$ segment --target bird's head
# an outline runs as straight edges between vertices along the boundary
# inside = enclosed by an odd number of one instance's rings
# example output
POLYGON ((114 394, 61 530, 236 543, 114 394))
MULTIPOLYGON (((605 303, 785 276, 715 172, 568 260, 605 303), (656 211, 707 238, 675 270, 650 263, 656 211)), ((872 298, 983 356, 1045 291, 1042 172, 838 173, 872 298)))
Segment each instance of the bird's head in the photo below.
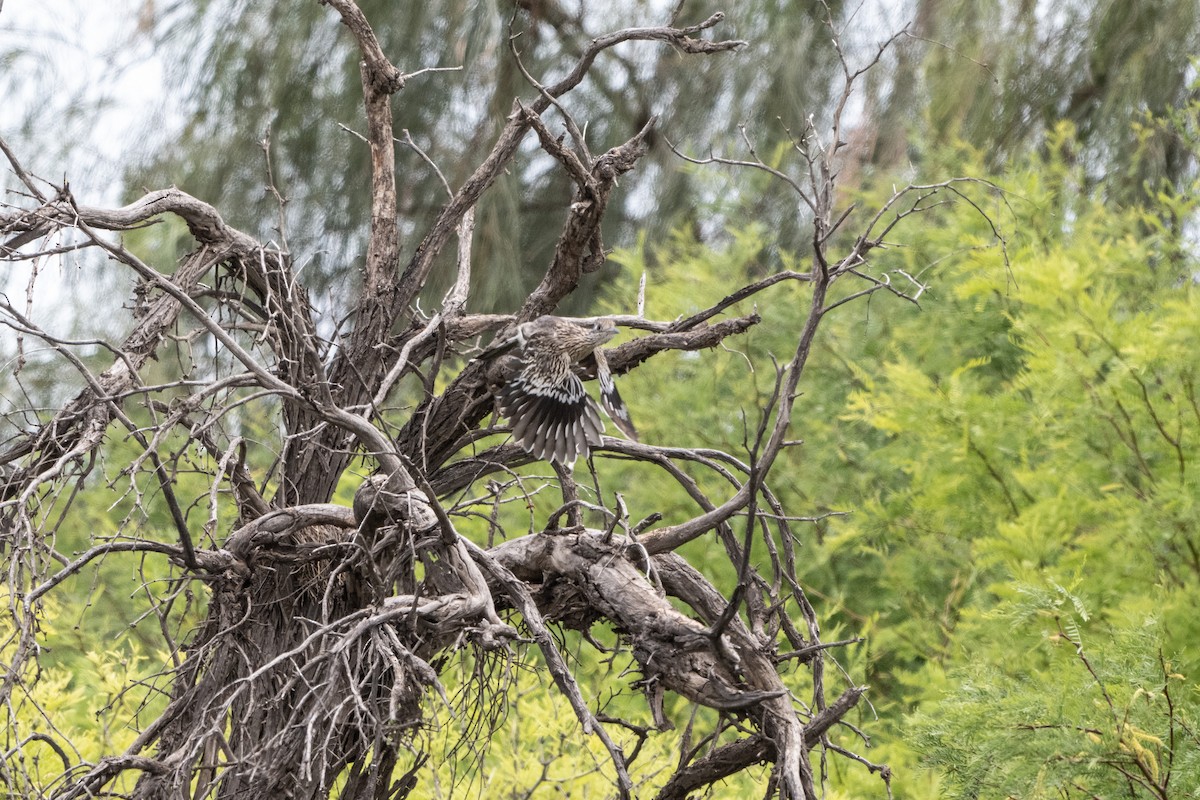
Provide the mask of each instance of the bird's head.
POLYGON ((606 343, 617 335, 618 329, 616 325, 611 319, 605 318, 597 318, 587 327, 589 338, 594 342, 594 346, 606 343))
POLYGON ((588 323, 571 323, 576 330, 575 334, 566 338, 567 348, 572 360, 576 361, 585 357, 590 354, 597 348, 615 337, 618 331, 616 325, 609 319, 600 318, 588 323))
POLYGON ((516 332, 517 343, 523 348, 535 342, 540 346, 550 345, 554 349, 567 353, 573 362, 588 355, 596 348, 612 339, 619 332, 613 320, 605 318, 598 318, 589 322, 583 322, 547 315, 518 326, 516 332))

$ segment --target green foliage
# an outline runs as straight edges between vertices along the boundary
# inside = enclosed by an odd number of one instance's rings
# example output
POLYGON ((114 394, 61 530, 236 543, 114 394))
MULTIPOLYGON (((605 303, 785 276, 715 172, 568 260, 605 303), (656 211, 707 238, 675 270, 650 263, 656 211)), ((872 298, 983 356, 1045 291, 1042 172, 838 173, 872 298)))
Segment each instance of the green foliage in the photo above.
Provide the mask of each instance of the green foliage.
MULTIPOLYGON (((14 797, 46 796, 66 767, 81 762, 94 763, 104 756, 124 752, 143 727, 159 715, 166 703, 145 680, 156 670, 151 665, 165 662, 166 654, 145 652, 132 637, 116 643, 70 625, 80 609, 51 600, 45 603, 38 625, 42 644, 48 651, 40 669, 28 668, 9 702, 0 707, 0 730, 4 731, 0 746, 6 756, 3 768, 14 783, 7 787, 14 797), (85 640, 87 650, 73 650, 67 642, 85 640), (64 653, 55 652, 60 642, 67 646, 64 653)), ((12 617, 0 619, 0 640, 8 643, 0 652, 0 663, 10 664, 15 641, 12 617)), ((113 791, 131 791, 135 776, 129 772, 113 785, 113 791)), ((7 606, 10 598, 4 595, 0 600, 7 606)))
MULTIPOLYGON (((965 623, 959 636, 964 645, 963 661, 930 692, 924 708, 909 721, 918 746, 958 789, 954 796, 1017 796, 1030 798, 1083 796, 1122 797, 1195 797, 1192 788, 1200 784, 1194 671, 1184 675, 1164 651, 1174 636, 1153 617, 1136 611, 1110 624, 1091 620, 1083 600, 1057 584, 1037 587, 1014 587, 1018 598, 999 604, 995 611, 965 623)), ((1182 598, 1155 591, 1159 601, 1177 602, 1182 598)), ((1195 607, 1196 590, 1186 599, 1195 607)))
MULTIPOLYGON (((1196 737, 1186 734, 1200 706, 1194 687, 1200 656, 1191 645, 1200 633, 1194 611, 1200 590, 1196 473, 1200 442, 1194 351, 1200 313, 1194 262, 1174 245, 1174 233, 1148 221, 1194 217, 1194 206, 1167 192, 1146 208, 1114 208, 1078 191, 1080 175, 1058 148, 1044 160, 1004 176, 1006 201, 996 219, 1007 238, 1006 247, 979 248, 980 211, 963 203, 941 213, 936 224, 906 230, 906 269, 917 265, 909 252, 951 252, 953 240, 971 247, 927 274, 933 296, 918 314, 882 310, 889 348, 857 347, 834 335, 845 379, 859 382, 846 396, 840 420, 874 444, 860 463, 873 489, 840 501, 856 511, 824 542, 839 595, 883 614, 872 622, 872 684, 917 709, 910 721, 887 735, 910 737, 962 797, 1158 796, 1152 784, 1176 794, 1200 784, 1196 737)), ((810 453, 829 448, 816 434, 808 436, 810 453)), ((814 571, 808 580, 827 587, 832 576, 814 571)), ((978 207, 997 209, 989 196, 978 207)))
MULTIPOLYGON (((1200 783, 1200 743, 1196 739, 1200 580, 1200 504, 1196 502, 1200 422, 1195 343, 1200 340, 1200 294, 1184 233, 1195 220, 1195 189, 1154 191, 1145 206, 1118 206, 1091 192, 1074 152, 1077 131, 1065 124, 1049 133, 1045 155, 996 178, 1003 192, 981 185, 964 189, 971 201, 942 205, 888 237, 904 245, 877 253, 873 274, 912 275, 928 286, 919 309, 881 293, 828 317, 796 405, 803 447, 791 449, 774 485, 787 507, 814 515, 850 510, 800 529, 803 579, 825 620, 826 639, 863 635, 866 643, 835 654, 855 679, 869 683, 880 720, 861 718, 877 747, 871 755, 896 769, 895 796, 1182 796, 1200 783)), ((623 379, 622 388, 648 441, 742 450, 772 383, 771 357, 802 321, 808 293, 799 285, 778 287, 730 310, 747 314, 753 302, 765 322, 721 352, 670 355, 623 379), (725 382, 731 372, 753 380, 725 382)), ((647 314, 666 319, 702 305, 705 286, 755 277, 772 240, 754 225, 703 247, 688 233, 614 255, 626 269, 610 296, 615 310, 626 311, 639 275, 648 273, 647 314)), ((619 480, 631 508, 672 512, 678 490, 662 475, 619 480)), ((733 579, 719 549, 707 540, 687 552, 729 588, 733 579)), ((953 174, 987 174, 971 150, 943 150, 937 168, 953 174)), ((1158 123, 1187 135, 1196 125, 1190 105, 1158 123)), ((863 208, 875 208, 892 190, 865 194, 863 208)), ((853 773, 837 786, 878 789, 853 773)), ((706 483, 717 500, 730 490, 706 483)))
MULTIPOLYGON (((167 652, 162 634, 167 633, 177 642, 185 641, 204 612, 206 594, 176 580, 162 555, 124 552, 99 553, 98 548, 144 540, 177 543, 178 534, 150 466, 125 470, 143 452, 133 439, 121 439, 116 425, 91 474, 77 485, 70 501, 52 508, 57 520, 61 514, 70 523, 46 526, 49 532, 46 544, 83 565, 31 604, 39 652, 38 663, 16 676, 12 702, 0 708, 1 746, 15 797, 44 797, 64 770, 124 752, 143 729, 161 714, 166 704, 165 688, 179 653, 167 652), (94 554, 84 564, 84 553, 94 554)), ((174 491, 189 514, 192 532, 202 531, 208 518, 208 485, 203 469, 212 467, 183 440, 165 443, 180 456, 171 466, 174 491)), ((21 639, 16 619, 8 613, 0 623, 0 663, 6 670, 21 639)), ((217 528, 228 532, 233 521, 228 505, 223 502, 214 510, 217 528)), ((137 774, 128 772, 113 785, 113 791, 131 791, 137 774)), ((57 568, 37 578, 35 585, 57 572, 57 568)), ((4 594, 0 599, 6 610, 13 599, 4 594)))

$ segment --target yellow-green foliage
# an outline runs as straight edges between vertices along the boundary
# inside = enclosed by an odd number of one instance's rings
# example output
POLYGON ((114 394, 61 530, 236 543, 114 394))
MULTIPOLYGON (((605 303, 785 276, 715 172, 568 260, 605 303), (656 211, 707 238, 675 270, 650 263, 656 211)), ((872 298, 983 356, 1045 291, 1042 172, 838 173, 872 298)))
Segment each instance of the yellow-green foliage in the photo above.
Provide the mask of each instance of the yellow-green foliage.
MULTIPOLYGON (((63 605, 52 600, 45 604, 39 623, 41 645, 52 650, 43 661, 54 664, 38 668, 32 665, 21 673, 10 703, 0 706, 0 730, 4 730, 3 751, 9 755, 4 768, 14 781, 13 796, 39 796, 50 791, 66 768, 97 763, 100 758, 124 752, 142 728, 156 717, 165 704, 145 682, 165 654, 144 655, 139 645, 131 639, 105 645, 92 639, 93 649, 60 659, 50 657, 57 643, 72 639, 70 616, 63 605)), ((9 617, 0 623, 0 637, 11 643, 0 654, 0 663, 10 664, 15 648, 13 621, 9 617)), ((117 791, 131 790, 133 777, 125 776, 113 787, 117 791)))
MULTIPOLYGON (((512 667, 501 681, 505 691, 484 706, 499 713, 494 736, 484 737, 478 748, 452 750, 472 720, 462 713, 452 715, 445 708, 438 718, 439 729, 428 740, 436 771, 413 795, 424 798, 478 797, 497 798, 522 798, 535 786, 534 797, 610 798, 615 776, 608 753, 597 737, 584 735, 569 703, 555 687, 549 674, 533 652, 525 652, 526 667, 512 667), (452 758, 438 759, 441 753, 453 751, 452 758)), ((613 667, 602 663, 590 646, 574 647, 577 676, 593 711, 621 716, 643 727, 652 725, 640 693, 613 696, 611 691, 634 680, 636 673, 619 674, 631 659, 624 655, 613 667)), ((639 796, 652 796, 667 778, 678 758, 678 730, 657 733, 652 730, 629 769, 639 796)), ((449 693, 454 694, 474 665, 466 656, 442 673, 449 693)), ((628 756, 634 752, 638 739, 631 731, 608 725, 609 733, 628 756)), ((673 697, 666 712, 681 727, 687 723, 689 708, 673 697)), ((743 780, 730 783, 730 790, 749 789, 754 785, 743 780)), ((479 714, 479 709, 469 709, 467 714, 479 714)))
MULTIPOLYGON (((37 660, 19 673, 11 704, 1 707, 9 774, 21 783, 19 796, 38 796, 68 769, 88 768, 103 756, 120 755, 163 709, 173 656, 164 650, 160 622, 150 607, 172 589, 170 569, 163 555, 116 552, 96 557, 40 598, 34 612, 37 628, 37 660)), ((69 524, 60 525, 46 541, 71 560, 93 547, 106 543, 146 539, 175 543, 179 538, 148 464, 131 476, 120 470, 142 451, 114 425, 103 456, 69 503, 69 524)), ((181 643, 203 611, 204 592, 185 591, 176 596, 165 625, 181 643)), ((206 480, 189 468, 189 460, 206 458, 190 451, 176 472, 175 490, 186 509, 209 492, 206 480)), ((16 653, 18 631, 13 616, 0 620, 0 642, 6 642, 0 661, 7 669, 16 653)), ((192 512, 191 528, 199 533, 208 517, 208 508, 192 512)), ((226 529, 233 518, 226 503, 217 509, 217 525, 226 529)), ((136 776, 130 772, 116 783, 117 791, 129 790, 136 776)), ((52 505, 46 497, 46 512, 52 519, 63 512, 65 505, 52 505)), ((187 449, 181 439, 173 445, 187 449)))

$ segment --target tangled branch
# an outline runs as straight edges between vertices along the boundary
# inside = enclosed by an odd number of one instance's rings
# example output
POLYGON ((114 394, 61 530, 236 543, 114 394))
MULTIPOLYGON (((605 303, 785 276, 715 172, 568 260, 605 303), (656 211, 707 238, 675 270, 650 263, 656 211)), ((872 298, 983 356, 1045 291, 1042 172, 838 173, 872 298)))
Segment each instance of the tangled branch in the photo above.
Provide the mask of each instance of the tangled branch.
MULTIPOLYGON (((884 290, 916 302, 923 287, 915 277, 904 289, 870 263, 899 224, 947 196, 970 201, 961 179, 901 189, 864 221, 834 206, 834 188, 845 99, 864 69, 845 67, 845 89, 825 144, 811 125, 795 143, 796 173, 760 161, 746 132, 749 160, 710 156, 690 161, 766 171, 796 193, 813 222, 811 262, 806 271, 781 270, 736 287, 710 306, 670 321, 621 314, 610 321, 645 333, 578 365, 579 380, 630 373, 666 353, 709 350, 765 322, 758 312, 726 315, 781 283, 803 286, 808 308, 756 427, 747 432, 746 456, 606 437, 596 449, 601 469, 538 468, 495 421, 494 395, 524 355, 515 326, 553 312, 607 256, 600 230, 609 200, 646 152, 654 116, 630 138, 593 155, 567 99, 607 50, 626 42, 665 43, 685 56, 727 54, 746 43, 698 38, 724 21, 720 12, 693 26, 632 27, 594 38, 558 81, 541 81, 512 53, 537 96, 516 102, 496 140, 401 263, 392 103, 403 102, 407 75, 390 60, 354 0, 328 0, 362 53, 361 80, 372 169, 371 213, 360 285, 347 309, 315 309, 288 253, 228 226, 213 207, 177 189, 154 191, 122 209, 93 208, 28 173, 5 142, 0 147, 29 192, 22 204, 0 207, 0 261, 33 265, 79 250, 108 258, 135 280, 129 329, 119 342, 102 341, 104 369, 79 354, 94 344, 54 334, 7 298, 0 299, 0 324, 45 347, 75 370, 77 392, 48 413, 19 409, 6 417, 17 432, 0 447, 0 540, 14 625, 0 646, 5 662, 0 698, 11 717, 35 696, 40 624, 48 602, 69 580, 105 560, 136 553, 172 664, 164 664, 166 707, 125 750, 91 761, 60 747, 64 768, 49 796, 72 799, 113 791, 129 772, 134 797, 330 797, 406 796, 428 758, 418 742, 436 701, 453 706, 441 683, 448 654, 467 649, 481 661, 518 658, 517 644, 531 642, 576 716, 580 732, 603 743, 615 793, 630 798, 637 788, 620 735, 633 731, 641 743, 674 727, 663 702, 668 691, 718 715, 701 748, 681 736, 681 757, 656 796, 681 799, 765 760, 779 798, 818 798, 809 752, 817 748, 870 764, 828 738, 867 691, 859 685, 827 688, 823 671, 830 650, 852 641, 826 642, 797 574, 791 515, 772 488, 780 455, 791 445, 795 402, 823 319, 843 304, 884 290), (552 259, 538 284, 510 314, 469 315, 473 209, 517 157, 529 133, 574 184, 552 259), (654 729, 593 710, 599 690, 579 679, 560 641, 565 630, 589 639, 596 623, 606 622, 633 663, 654 729), (56 538, 84 486, 119 444, 125 517, 115 535, 68 555, 56 538), (658 510, 604 505, 600 482, 605 460, 634 462, 667 475, 693 505, 692 517, 664 523, 658 510), (167 214, 184 221, 195 243, 178 264, 150 263, 112 234, 154 223, 167 214), (712 533, 737 579, 724 593, 678 550, 712 533), (431 315, 416 306, 438 256, 454 235, 459 239, 454 286, 431 315), (529 532, 496 543, 504 506, 528 508, 529 532), (195 590, 205 597, 185 646, 174 637, 185 619, 174 600, 195 590), (544 119, 550 108, 563 117, 570 139, 552 134, 544 119), (350 481, 358 484, 352 509, 330 501, 350 481), (487 545, 463 532, 471 519, 487 520, 487 545), (403 391, 416 398, 412 412, 397 413, 389 404, 403 391), (150 523, 160 498, 169 510, 169 530, 150 523), (838 250, 836 233, 853 220, 860 231, 838 250), (546 517, 536 501, 552 494, 559 509, 546 517), (481 352, 472 341, 496 332, 495 345, 481 352), (838 281, 858 282, 848 294, 830 294, 838 281), (325 316, 344 312, 351 322, 343 329, 325 316), (599 514, 601 527, 585 527, 585 510, 599 514)), ((39 778, 11 751, 0 766, 11 787, 34 787, 39 778)), ((469 736, 487 742, 483 722, 469 736)))

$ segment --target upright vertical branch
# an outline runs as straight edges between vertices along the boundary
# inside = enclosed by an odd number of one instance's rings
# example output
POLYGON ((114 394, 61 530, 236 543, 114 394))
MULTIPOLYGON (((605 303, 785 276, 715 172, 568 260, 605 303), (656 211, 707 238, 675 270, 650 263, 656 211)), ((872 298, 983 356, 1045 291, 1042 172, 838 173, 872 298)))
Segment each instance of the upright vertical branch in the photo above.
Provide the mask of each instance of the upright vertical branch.
MULTIPOLYGON (((359 65, 367 127, 367 140, 371 159, 371 216, 365 266, 365 277, 354 339, 368 335, 369 327, 363 327, 363 303, 377 303, 381 294, 387 296, 394 292, 400 247, 397 211, 394 140, 391 103, 391 96, 406 85, 401 71, 388 60, 370 24, 354 0, 322 0, 335 9, 356 40, 363 58, 359 65)), ((369 323, 375 318, 367 312, 365 321, 369 323)))
MULTIPOLYGON (((385 340, 394 322, 401 239, 398 226, 391 96, 405 86, 402 72, 388 60, 368 20, 353 0, 326 0, 337 12, 354 37, 363 56, 360 72, 371 164, 371 215, 362 286, 352 312, 353 326, 343 345, 329 384, 336 403, 345 408, 365 404, 374 395, 386 369, 378 344, 385 340)), ((345 432, 336 428, 323 428, 318 436, 307 433, 320 427, 319 415, 302 410, 296 413, 285 454, 280 496, 275 503, 281 507, 302 502, 322 502, 330 497, 346 461, 346 456, 325 457, 320 465, 314 463, 312 453, 349 453, 351 441, 345 432)))

